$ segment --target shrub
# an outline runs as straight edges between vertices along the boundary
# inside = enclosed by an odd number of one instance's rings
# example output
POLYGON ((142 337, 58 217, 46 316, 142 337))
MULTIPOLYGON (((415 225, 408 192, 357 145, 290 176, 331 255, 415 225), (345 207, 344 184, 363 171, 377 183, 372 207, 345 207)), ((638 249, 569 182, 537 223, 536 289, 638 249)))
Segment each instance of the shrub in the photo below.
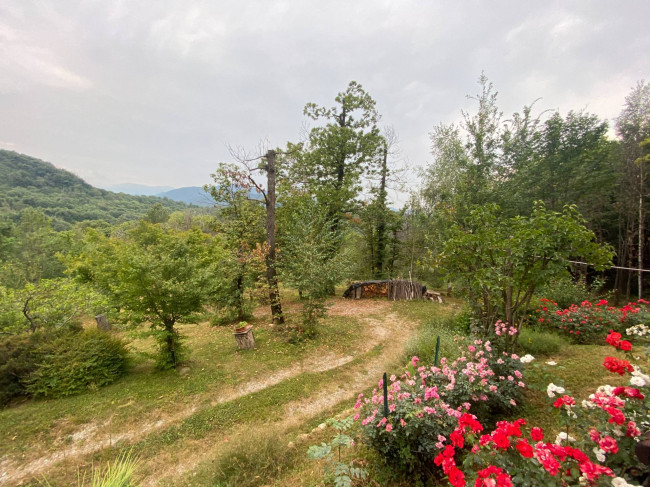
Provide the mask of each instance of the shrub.
POLYGON ((556 354, 568 345, 567 339, 555 333, 527 328, 523 328, 520 333, 518 340, 518 344, 521 350, 527 354, 545 356, 556 354))
POLYGON ((603 282, 598 280, 594 281, 590 286, 582 279, 576 282, 569 276, 563 277, 554 279, 540 288, 538 294, 556 303, 560 308, 564 309, 575 303, 580 303, 586 300, 591 301, 598 301, 605 296, 597 291, 602 286, 603 282))
POLYGON ((112 383, 127 371, 127 349, 122 341, 110 335, 97 331, 86 331, 79 333, 70 333, 64 334, 53 340, 40 345, 36 355, 40 356, 41 360, 25 381, 27 394, 37 397, 62 397, 76 394, 112 383))
POLYGON ((521 398, 521 390, 526 385, 522 382, 521 363, 518 356, 500 352, 488 341, 476 340, 467 343, 460 337, 461 343, 459 357, 451 363, 445 358, 441 359, 440 367, 418 366, 419 359, 414 357, 408 370, 399 378, 392 376, 388 388, 388 416, 384 415, 382 383, 374 390, 370 398, 363 398, 363 394, 359 395, 355 408, 360 410, 355 419, 361 419, 363 437, 367 443, 381 454, 388 463, 409 474, 421 475, 426 472, 432 458, 454 428, 457 418, 470 409, 481 417, 488 420, 512 412, 521 398))
POLYGON ((583 301, 580 305, 574 304, 564 309, 560 308, 557 303, 545 298, 540 300, 540 304, 538 308, 538 324, 550 327, 569 337, 574 343, 596 343, 611 330, 621 331, 628 327, 650 321, 650 313, 647 306, 649 302, 642 299, 637 302, 632 302, 620 308, 609 306, 607 300, 601 300, 594 304, 589 301, 583 301))
POLYGON ((37 368, 42 352, 39 348, 52 333, 37 332, 36 333, 16 335, 7 337, 0 341, 0 406, 6 405, 12 399, 26 394, 26 381, 30 374, 37 368))
MULTIPOLYGON (((453 434, 435 458, 434 463, 441 468, 453 486, 524 485, 564 486, 569 485, 610 485, 631 487, 628 481, 641 482, 648 473, 647 466, 641 464, 634 451, 642 435, 650 426, 648 419, 650 377, 626 360, 607 357, 603 365, 610 371, 622 375, 630 371, 630 385, 617 387, 602 385, 585 400, 580 403, 561 387, 549 384, 547 392, 557 419, 557 430, 561 431, 554 440, 545 436, 541 428, 530 425, 523 419, 499 422, 491 433, 481 435, 484 429, 474 416, 467 414, 460 417, 453 434)), ((632 345, 616 332, 611 332, 605 340, 615 348, 626 352, 629 360, 634 361, 636 352, 632 353, 632 345)), ((638 329, 628 335, 644 336, 647 329, 638 329)))

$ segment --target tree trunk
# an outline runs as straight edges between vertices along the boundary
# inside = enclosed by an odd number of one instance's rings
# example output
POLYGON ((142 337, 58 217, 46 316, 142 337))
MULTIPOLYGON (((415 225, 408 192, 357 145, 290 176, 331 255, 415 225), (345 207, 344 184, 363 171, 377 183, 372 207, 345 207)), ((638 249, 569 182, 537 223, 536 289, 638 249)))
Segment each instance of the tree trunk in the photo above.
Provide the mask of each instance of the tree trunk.
POLYGON ((174 327, 174 321, 165 321, 164 324, 166 334, 165 341, 166 345, 171 361, 171 365, 175 368, 178 364, 178 356, 176 347, 177 343, 174 327))
POLYGON ((642 161, 639 168, 640 172, 639 191, 638 218, 639 223, 638 234, 638 269, 639 267, 638 276, 638 298, 642 300, 642 273, 641 269, 643 269, 643 242, 644 232, 643 199, 643 182, 644 178, 643 165, 642 161))
POLYGON ((239 349, 255 349, 255 342, 251 324, 242 332, 235 332, 234 335, 239 349))
POLYGON ((35 320, 31 315, 29 311, 29 302, 30 302, 32 298, 30 296, 25 302, 22 311, 23 314, 30 324, 30 330, 32 333, 35 332, 38 327, 38 326, 35 320))
POLYGON ((275 211, 276 201, 275 178, 275 151, 269 150, 266 156, 267 187, 266 210, 267 215, 266 222, 266 229, 268 249, 266 256, 267 279, 272 317, 274 324, 279 325, 284 324, 284 319, 280 300, 280 296, 277 278, 276 265, 275 230, 275 211))
POLYGON ((382 162, 380 186, 378 196, 378 209, 377 238, 376 240, 377 248, 375 255, 375 262, 376 276, 379 278, 386 278, 384 265, 386 250, 386 191, 387 163, 387 157, 388 151, 386 143, 384 143, 383 155, 382 162))

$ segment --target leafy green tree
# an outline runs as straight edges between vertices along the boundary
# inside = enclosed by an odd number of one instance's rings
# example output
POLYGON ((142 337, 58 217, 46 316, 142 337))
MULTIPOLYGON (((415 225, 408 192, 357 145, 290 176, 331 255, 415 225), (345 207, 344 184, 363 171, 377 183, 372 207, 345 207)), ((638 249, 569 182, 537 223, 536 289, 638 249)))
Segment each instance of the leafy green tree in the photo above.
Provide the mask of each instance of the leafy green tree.
POLYGON ((499 318, 513 326, 521 327, 535 290, 551 279, 567 274, 568 258, 581 258, 593 264, 596 269, 603 269, 612 263, 613 250, 609 247, 596 244, 594 233, 585 227, 584 221, 574 206, 566 206, 561 213, 548 210, 541 202, 536 204, 530 216, 502 217, 498 206, 490 205, 472 210, 463 225, 455 225, 451 230, 451 236, 446 242, 438 261, 450 277, 456 279, 464 289, 477 320, 478 332, 486 336, 499 318))
POLYGON ((80 318, 85 314, 94 312, 106 307, 106 299, 88 286, 63 277, 55 279, 43 279, 35 283, 28 283, 21 289, 0 288, 0 328, 3 333, 10 334, 28 331, 34 332, 39 329, 66 328, 74 328, 80 326, 80 318))
POLYGON ((217 221, 216 230, 223 238, 229 254, 222 263, 225 278, 217 290, 216 301, 227 313, 234 311, 233 321, 243 321, 249 319, 251 310, 246 299, 246 293, 254 288, 261 274, 258 249, 264 244, 264 212, 259 200, 248 198, 252 185, 243 178, 239 167, 222 163, 212 177, 215 184, 204 187, 221 207, 217 221))
POLYGON ((85 251, 70 262, 70 270, 82 279, 91 281, 110 296, 113 303, 119 305, 128 321, 137 324, 148 321, 160 345, 159 368, 175 367, 182 359, 180 337, 175 327, 177 322, 191 322, 210 300, 219 277, 219 268, 223 254, 218 242, 196 229, 185 232, 177 232, 143 221, 126 231, 122 238, 116 237, 107 238, 93 231, 87 234, 85 251))
POLYGON ((42 211, 26 207, 20 214, 20 220, 12 229, 7 231, 5 257, 0 263, 0 275, 4 284, 16 288, 21 288, 27 283, 36 283, 41 279, 57 278, 63 276, 63 267, 56 256, 57 252, 65 249, 59 234, 53 230, 51 220, 42 211))
POLYGON ((317 323, 326 313, 326 301, 331 289, 346 276, 347 270, 345 263, 347 258, 345 252, 331 253, 331 247, 338 237, 334 234, 324 209, 309 195, 305 194, 283 200, 280 216, 280 240, 281 248, 280 275, 285 284, 298 290, 301 298, 304 329, 308 335, 315 333, 317 323))
POLYGON ((299 187, 314 197, 326 210, 331 229, 339 238, 332 249, 334 253, 340 248, 344 215, 354 210, 356 205, 355 200, 361 192, 363 176, 378 173, 383 139, 377 126, 379 116, 375 107, 376 103, 358 82, 351 81, 345 91, 339 93, 335 99, 336 106, 324 107, 311 103, 305 105, 304 114, 313 120, 324 124, 312 128, 306 144, 298 146, 289 145, 282 166, 284 183, 292 188, 299 187))
MULTIPOLYGON (((616 120, 616 132, 620 139, 620 150, 621 162, 619 172, 619 191, 617 202, 619 217, 618 262, 632 268, 636 264, 641 268, 644 261, 644 248, 647 211, 646 185, 647 169, 643 161, 644 151, 642 143, 650 134, 650 84, 644 81, 639 81, 626 98, 624 107, 616 120)), ((625 289, 626 295, 629 299, 632 274, 627 273, 627 280, 620 269, 616 277, 617 290, 625 289)), ((637 284, 640 297, 642 292, 642 276, 639 272, 637 284)))
POLYGON ((163 206, 160 202, 155 202, 149 209, 144 216, 144 220, 154 224, 161 223, 165 223, 168 221, 170 214, 169 210, 163 206))

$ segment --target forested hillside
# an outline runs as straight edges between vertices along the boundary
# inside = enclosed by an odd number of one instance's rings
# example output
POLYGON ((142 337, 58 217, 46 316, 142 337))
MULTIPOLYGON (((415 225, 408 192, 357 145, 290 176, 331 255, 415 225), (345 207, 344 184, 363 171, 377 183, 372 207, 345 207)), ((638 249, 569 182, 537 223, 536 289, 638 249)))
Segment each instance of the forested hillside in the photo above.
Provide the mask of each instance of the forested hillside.
POLYGON ((144 216, 151 206, 158 202, 171 211, 183 209, 187 206, 183 203, 151 196, 133 196, 95 188, 70 172, 56 168, 50 163, 11 151, 0 150, 0 208, 3 214, 17 217, 21 210, 28 208, 39 209, 52 219, 55 228, 65 228, 71 224, 86 220, 104 220, 110 223, 115 223, 138 219, 144 216))

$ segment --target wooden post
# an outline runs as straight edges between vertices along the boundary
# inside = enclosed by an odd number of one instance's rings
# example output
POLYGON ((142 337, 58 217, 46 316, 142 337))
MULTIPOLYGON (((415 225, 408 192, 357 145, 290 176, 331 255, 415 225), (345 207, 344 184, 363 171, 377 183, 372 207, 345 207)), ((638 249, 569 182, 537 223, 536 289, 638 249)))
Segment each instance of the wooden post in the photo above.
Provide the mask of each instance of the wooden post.
POLYGON ((112 330, 112 326, 108 321, 106 314, 101 314, 96 316, 95 315, 95 319, 97 324, 97 329, 101 331, 110 331, 112 330))
POLYGON ((234 335, 239 349, 251 349, 255 348, 255 342, 253 333, 252 329, 252 325, 248 325, 244 330, 239 332, 235 331, 234 335))

